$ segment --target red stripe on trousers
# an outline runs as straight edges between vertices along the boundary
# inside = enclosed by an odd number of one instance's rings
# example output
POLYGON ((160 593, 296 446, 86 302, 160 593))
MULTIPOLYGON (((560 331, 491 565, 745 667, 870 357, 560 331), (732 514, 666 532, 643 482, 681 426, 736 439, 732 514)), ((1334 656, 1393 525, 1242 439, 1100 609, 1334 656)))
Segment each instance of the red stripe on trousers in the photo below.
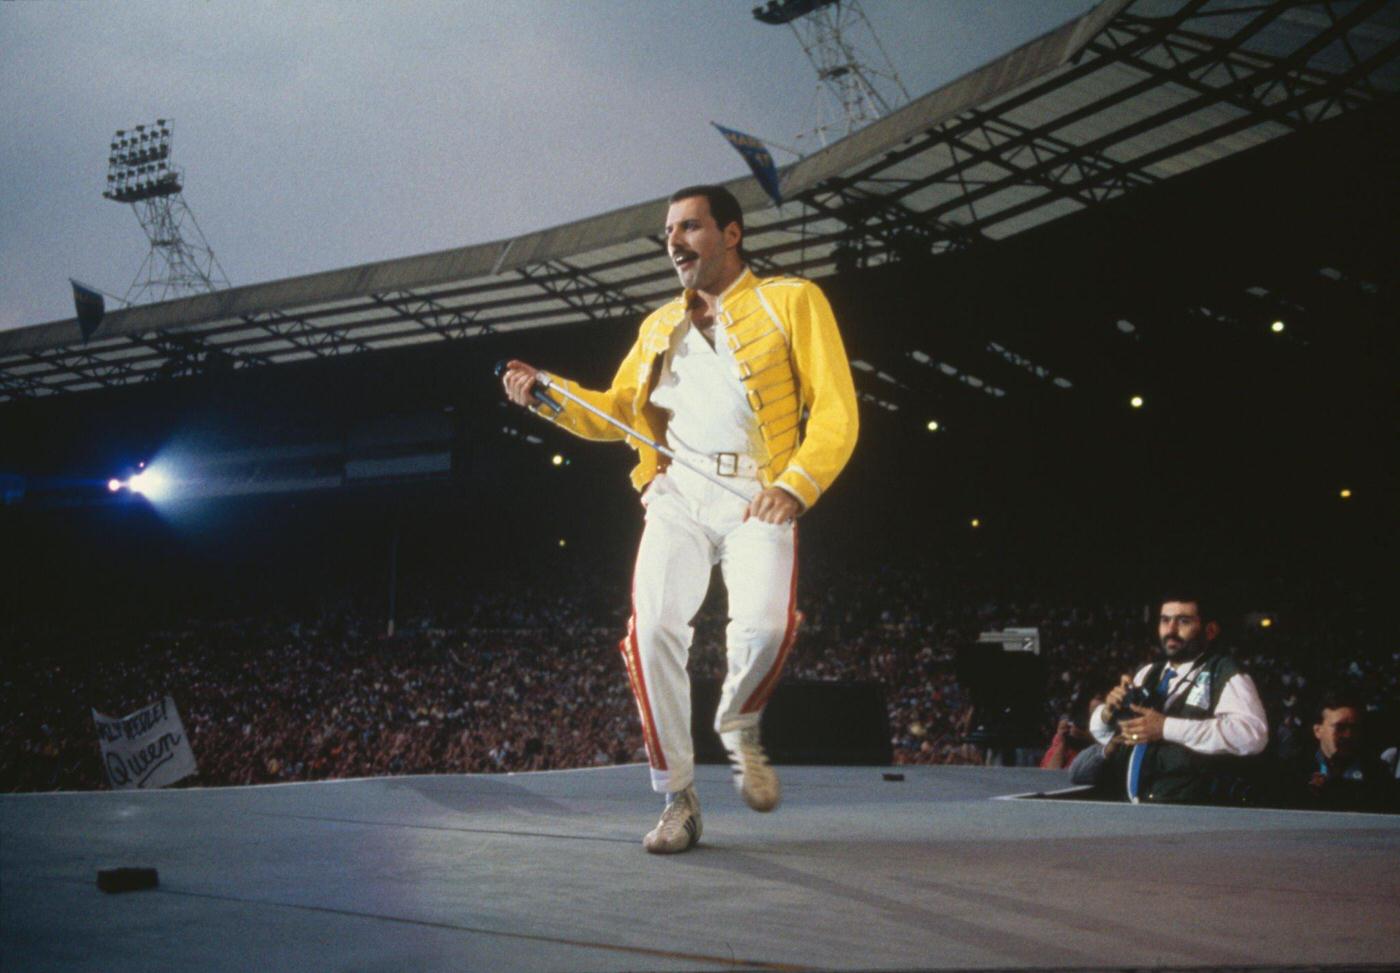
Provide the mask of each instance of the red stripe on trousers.
POLYGON ((747 714, 759 711, 766 705, 775 688, 795 639, 799 615, 796 610, 796 594, 798 569, 797 552, 797 531, 794 523, 793 530, 793 562, 787 624, 783 640, 781 644, 774 664, 754 692, 741 708, 741 714, 747 714))
POLYGON ((633 694, 638 706, 645 744, 651 766, 657 770, 667 770, 667 765, 656 730, 643 673, 641 658, 636 632, 635 589, 634 592, 634 612, 628 623, 628 636, 619 642, 619 650, 623 656, 633 694))

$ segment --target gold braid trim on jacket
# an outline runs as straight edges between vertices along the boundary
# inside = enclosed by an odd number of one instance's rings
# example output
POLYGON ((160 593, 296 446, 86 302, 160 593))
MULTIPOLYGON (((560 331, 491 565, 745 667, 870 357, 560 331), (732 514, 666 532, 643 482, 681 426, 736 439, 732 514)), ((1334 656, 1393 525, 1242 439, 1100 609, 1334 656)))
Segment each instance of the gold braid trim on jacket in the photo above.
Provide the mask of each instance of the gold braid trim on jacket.
MULTIPOLYGON (((852 455, 858 433, 858 409, 849 364, 831 308, 819 286, 795 277, 757 278, 747 269, 717 302, 716 316, 735 361, 736 375, 756 416, 767 457, 758 457, 763 485, 782 487, 809 509, 830 486, 852 455)), ((666 413, 649 402, 650 391, 677 326, 684 322, 688 295, 684 294, 647 316, 607 391, 588 390, 569 380, 559 380, 570 392, 657 442, 665 441, 666 413)), ((658 474, 658 453, 566 399, 558 417, 536 407, 537 412, 578 436, 595 440, 626 440, 640 455, 630 478, 639 491, 658 474)))

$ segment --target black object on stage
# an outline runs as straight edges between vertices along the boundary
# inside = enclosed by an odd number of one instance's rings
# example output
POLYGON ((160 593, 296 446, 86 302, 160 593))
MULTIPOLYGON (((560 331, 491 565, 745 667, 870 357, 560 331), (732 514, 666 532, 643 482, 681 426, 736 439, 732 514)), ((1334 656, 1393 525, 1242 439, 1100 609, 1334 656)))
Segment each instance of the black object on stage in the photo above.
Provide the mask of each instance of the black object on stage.
POLYGON ((107 893, 114 893, 152 889, 158 886, 158 870, 150 867, 119 867, 98 870, 97 885, 100 890, 107 893))

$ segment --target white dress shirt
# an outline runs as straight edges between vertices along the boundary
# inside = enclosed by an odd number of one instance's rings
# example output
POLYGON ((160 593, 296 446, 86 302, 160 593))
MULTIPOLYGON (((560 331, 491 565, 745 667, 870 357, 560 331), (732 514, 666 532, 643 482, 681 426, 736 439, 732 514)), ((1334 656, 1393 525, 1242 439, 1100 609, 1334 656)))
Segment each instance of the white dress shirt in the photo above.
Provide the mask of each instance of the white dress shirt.
POLYGON ((732 353, 725 343, 723 322, 716 321, 713 345, 688 320, 679 326, 663 361, 662 370, 649 401, 668 412, 666 439, 671 448, 707 454, 732 453, 757 459, 764 455, 757 418, 746 397, 732 353))
MULTIPOLYGON (((1199 719, 1169 716, 1164 719, 1163 736, 1165 741, 1179 744, 1201 754, 1227 754, 1246 756, 1262 753, 1268 741, 1268 720, 1256 687, 1249 675, 1238 672, 1228 680, 1222 689, 1213 716, 1199 719)), ((1176 672, 1168 686, 1167 700, 1171 702, 1200 688, 1201 659, 1170 666, 1176 672)), ((1101 743, 1107 743, 1116 733, 1116 725, 1105 722, 1101 705, 1090 718, 1090 733, 1101 743)), ((1153 666, 1149 664, 1138 671, 1133 680, 1134 685, 1143 686, 1153 666)), ((1207 699, 1203 708, 1210 706, 1207 699)))

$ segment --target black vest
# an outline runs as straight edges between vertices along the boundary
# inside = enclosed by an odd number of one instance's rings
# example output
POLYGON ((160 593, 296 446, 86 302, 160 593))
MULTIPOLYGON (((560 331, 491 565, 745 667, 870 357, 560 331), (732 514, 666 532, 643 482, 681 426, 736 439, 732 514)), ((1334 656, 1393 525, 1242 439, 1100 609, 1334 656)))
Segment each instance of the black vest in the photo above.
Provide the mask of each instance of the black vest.
MULTIPOLYGON (((1253 758, 1225 754, 1213 755, 1200 754, 1182 745, 1166 741, 1158 741, 1146 745, 1139 787, 1139 800, 1161 803, 1250 804, 1258 801, 1258 788, 1255 781, 1257 761, 1253 758)), ((1193 673, 1166 701, 1156 700, 1154 704, 1167 716, 1189 719, 1207 719, 1213 716, 1226 682, 1243 671, 1231 656, 1217 653, 1205 656, 1193 673)), ((1167 663, 1159 660, 1149 671, 1142 685, 1154 690, 1160 682, 1167 663)), ((1131 746, 1123 746, 1116 753, 1119 778, 1124 775, 1131 746)))

